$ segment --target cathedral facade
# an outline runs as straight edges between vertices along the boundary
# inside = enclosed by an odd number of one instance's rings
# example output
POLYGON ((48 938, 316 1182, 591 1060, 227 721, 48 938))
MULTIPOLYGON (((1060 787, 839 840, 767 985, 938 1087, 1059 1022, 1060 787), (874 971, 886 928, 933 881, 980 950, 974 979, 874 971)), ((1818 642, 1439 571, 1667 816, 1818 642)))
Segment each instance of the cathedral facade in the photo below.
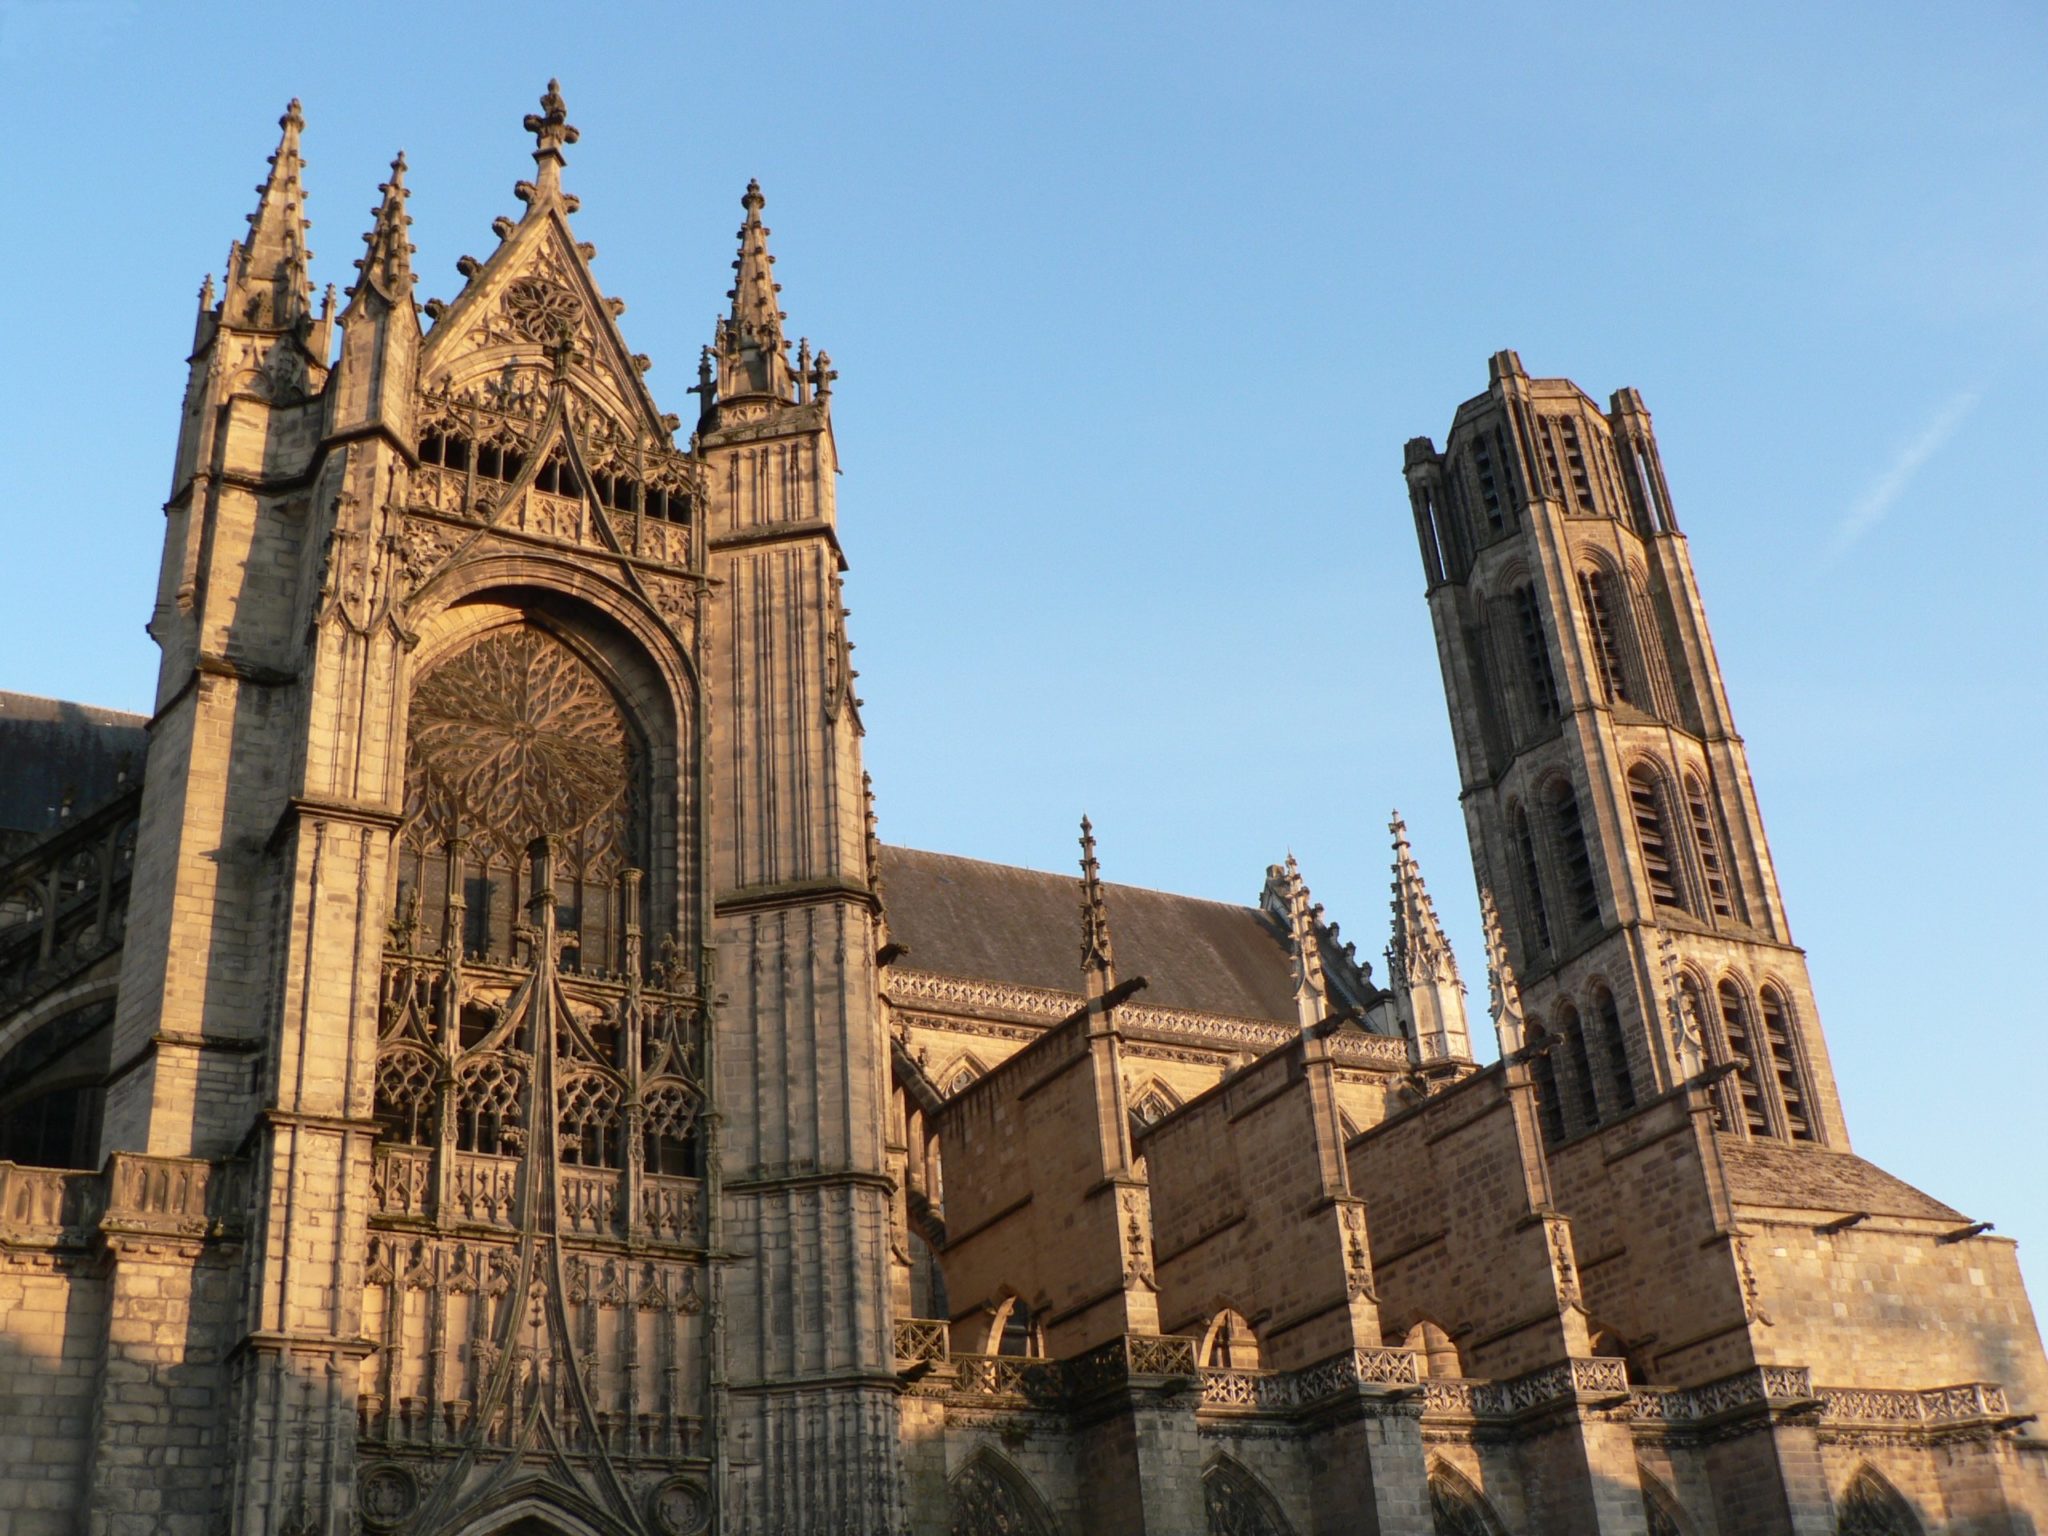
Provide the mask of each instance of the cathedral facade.
POLYGON ((0 1533, 524 1536, 1200 1536, 2017 1536, 2048 1531, 2048 1367, 2010 1242, 1855 1156, 1650 422, 1633 390, 1602 406, 1503 351, 1439 448, 1415 438, 1404 454, 1487 925, 1486 987, 1498 1061, 1475 1059, 1465 986, 1397 816, 1383 977, 1321 909, 1290 858, 1240 907, 1106 882, 1085 821, 1075 879, 879 843, 841 596, 830 358, 787 343, 758 186, 746 189, 730 308, 701 360, 694 425, 658 409, 574 232, 564 153, 578 138, 553 83, 527 122, 536 170, 453 302, 416 304, 403 158, 392 165, 345 300, 314 304, 294 102, 246 236, 199 304, 151 630, 163 661, 148 718, 0 694, 0 1533))

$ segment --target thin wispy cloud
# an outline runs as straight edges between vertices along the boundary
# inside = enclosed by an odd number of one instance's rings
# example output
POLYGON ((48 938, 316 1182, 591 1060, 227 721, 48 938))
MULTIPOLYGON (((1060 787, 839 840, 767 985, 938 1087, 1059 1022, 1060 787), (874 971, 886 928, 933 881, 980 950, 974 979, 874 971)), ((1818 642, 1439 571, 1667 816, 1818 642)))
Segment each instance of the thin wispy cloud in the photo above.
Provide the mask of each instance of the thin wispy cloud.
POLYGON ((1904 494, 1920 471, 1953 437, 1981 399, 1982 389, 1970 388, 1949 399, 1918 434, 1902 446, 1888 467, 1874 480, 1835 527, 1826 556, 1828 562, 1838 559, 1876 527, 1904 494))

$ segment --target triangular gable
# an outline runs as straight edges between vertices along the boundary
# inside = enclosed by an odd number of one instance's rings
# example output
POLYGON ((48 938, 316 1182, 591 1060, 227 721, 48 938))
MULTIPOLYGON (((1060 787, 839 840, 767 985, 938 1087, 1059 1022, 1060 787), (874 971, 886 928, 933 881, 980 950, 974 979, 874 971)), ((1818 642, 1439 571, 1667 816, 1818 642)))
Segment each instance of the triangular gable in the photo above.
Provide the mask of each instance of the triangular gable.
POLYGON ((421 348, 420 379, 425 392, 458 396, 487 382, 497 394, 544 394, 553 373, 559 340, 565 333, 575 348, 568 365, 570 389, 626 433, 666 442, 671 429, 648 390, 616 324, 614 315, 569 227, 564 203, 551 199, 511 229, 492 258, 473 273, 461 294, 437 314, 421 348))

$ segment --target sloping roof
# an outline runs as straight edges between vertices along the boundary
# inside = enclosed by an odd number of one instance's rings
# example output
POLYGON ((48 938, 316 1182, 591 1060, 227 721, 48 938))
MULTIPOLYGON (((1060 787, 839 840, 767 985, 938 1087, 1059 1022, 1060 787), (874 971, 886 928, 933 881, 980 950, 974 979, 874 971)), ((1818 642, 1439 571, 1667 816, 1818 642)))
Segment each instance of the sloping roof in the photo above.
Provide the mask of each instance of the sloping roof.
POLYGON ((1731 1195, 1740 1204, 1818 1212, 1852 1213, 1964 1222, 1965 1216, 1856 1155, 1769 1141, 1723 1137, 1720 1143, 1731 1195))
MULTIPOLYGON (((892 941, 907 945, 906 967, 952 976, 1079 992, 1082 988, 1079 878, 933 853, 887 846, 880 851, 883 897, 892 941)), ((1279 935, 1257 909, 1108 883, 1105 893, 1119 975, 1148 977, 1145 1004, 1290 1023, 1296 1019, 1289 953, 1279 935)))
POLYGON ((32 840, 60 825, 59 811, 68 801, 73 820, 112 798, 123 784, 140 780, 147 746, 146 716, 10 692, 0 692, 0 849, 32 840))

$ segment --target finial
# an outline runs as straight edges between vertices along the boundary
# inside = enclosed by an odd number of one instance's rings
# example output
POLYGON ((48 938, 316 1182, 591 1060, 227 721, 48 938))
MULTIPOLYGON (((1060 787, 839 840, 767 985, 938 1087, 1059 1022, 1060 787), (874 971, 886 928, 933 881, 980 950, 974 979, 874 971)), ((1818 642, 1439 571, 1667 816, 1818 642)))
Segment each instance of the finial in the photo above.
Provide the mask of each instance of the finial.
POLYGON ((779 288, 772 275, 774 260, 766 245, 771 232, 759 219, 766 202, 757 180, 750 180, 741 201, 746 217, 737 233, 738 255, 734 261, 735 281, 728 293, 731 303, 730 316, 719 322, 714 343, 719 363, 719 394, 722 399, 763 396, 789 403, 797 397, 777 296, 779 288))
POLYGON ((757 178, 750 178, 747 188, 742 198, 742 207, 752 216, 757 216, 765 206, 765 198, 757 178))
POLYGON ((1091 995, 1099 995, 1115 984, 1113 948, 1092 823, 1084 813, 1080 823, 1082 907, 1083 929, 1082 964, 1090 974, 1091 995))
POLYGON ((541 113, 528 113, 523 120, 524 129, 535 136, 536 144, 534 158, 539 169, 539 185, 532 188, 521 182, 520 194, 530 205, 543 199, 559 195, 560 171, 563 163, 562 146, 579 142, 580 131, 568 123, 565 100, 561 97, 558 79, 550 78, 546 90, 540 99, 541 113))

